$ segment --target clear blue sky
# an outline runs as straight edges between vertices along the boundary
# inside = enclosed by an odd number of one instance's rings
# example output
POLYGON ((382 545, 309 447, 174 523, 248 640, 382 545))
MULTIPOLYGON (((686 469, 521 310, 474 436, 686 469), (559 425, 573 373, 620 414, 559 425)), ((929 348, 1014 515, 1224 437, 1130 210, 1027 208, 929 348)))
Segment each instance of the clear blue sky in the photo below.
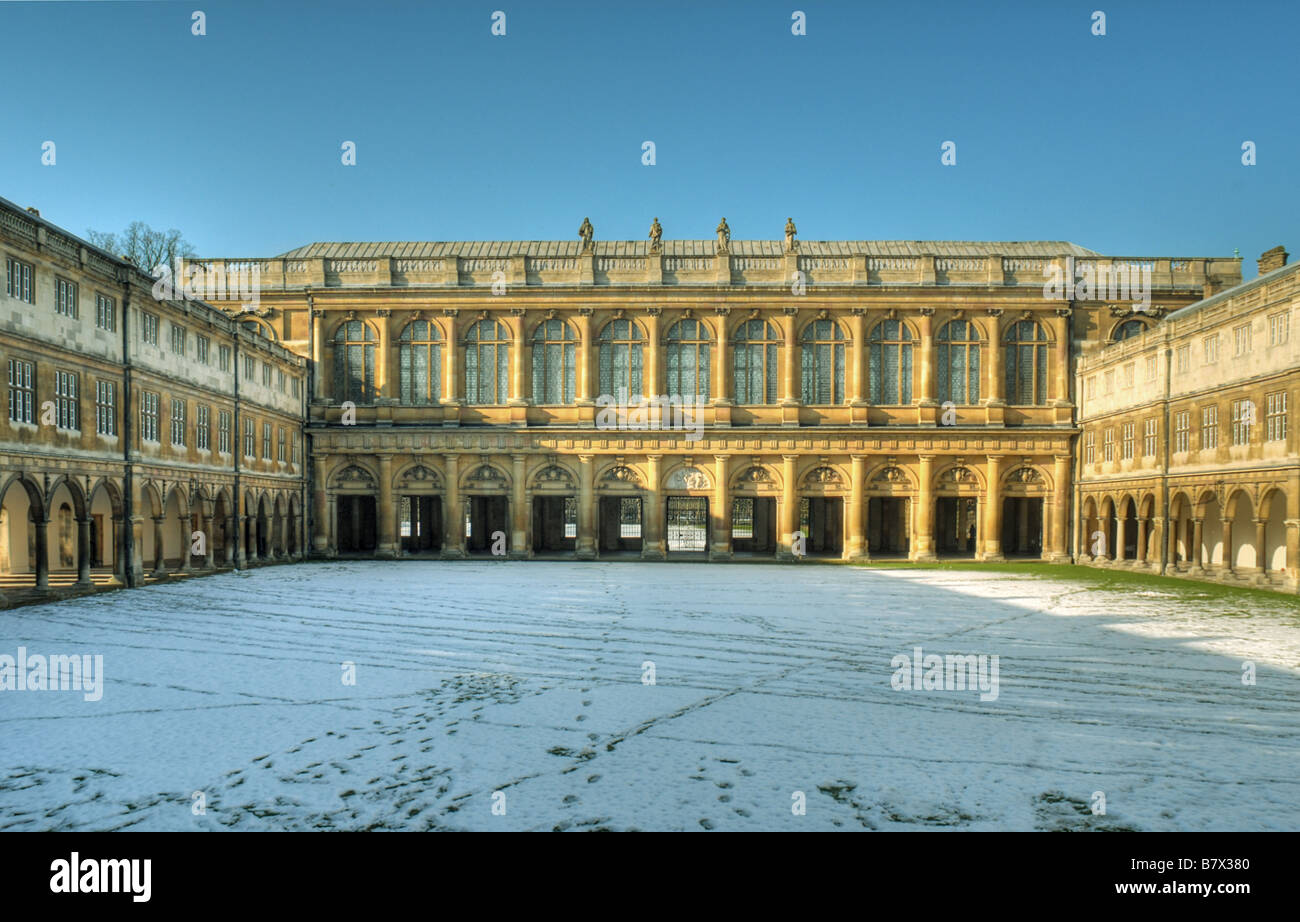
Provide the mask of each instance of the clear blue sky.
POLYGON ((811 0, 708 2, 377 0, 320 3, 120 0, 113 2, 0 2, 4 104, 0 119, 0 193, 75 231, 119 229, 133 219, 180 229, 204 256, 263 256, 317 240, 569 239, 589 214, 599 239, 642 239, 656 215, 670 238, 708 238, 723 214, 737 239, 778 239, 789 214, 805 239, 1066 239, 1115 255, 1229 255, 1239 246, 1250 277, 1257 253, 1280 242, 1300 254, 1300 2, 965 2, 815 2, 811 0), (1097 7, 1107 12, 1107 36, 1092 36, 1090 14, 1097 7), (190 35, 191 10, 207 12, 207 36, 190 35), (807 36, 791 35, 791 10, 807 12, 807 36), (957 166, 940 166, 940 144, 957 143, 957 166), (491 13, 506 11, 507 36, 491 36, 491 13), (357 143, 357 166, 339 163, 344 140, 357 143), (1257 166, 1240 165, 1244 140, 1257 143, 1257 166), (41 166, 41 143, 57 143, 57 165, 41 166), (640 163, 645 139, 657 144, 657 165, 640 163))

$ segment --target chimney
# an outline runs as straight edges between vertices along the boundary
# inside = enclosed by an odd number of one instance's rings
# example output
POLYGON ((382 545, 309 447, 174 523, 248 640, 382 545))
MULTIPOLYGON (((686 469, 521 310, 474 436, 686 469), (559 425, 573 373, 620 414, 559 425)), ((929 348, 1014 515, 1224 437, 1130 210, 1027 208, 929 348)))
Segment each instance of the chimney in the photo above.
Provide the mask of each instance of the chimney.
POLYGON ((1261 254, 1257 262, 1259 276, 1286 266, 1289 255, 1281 244, 1261 254))
POLYGON ((29 206, 26 210, 33 215, 40 218, 40 213, 38 209, 29 206))

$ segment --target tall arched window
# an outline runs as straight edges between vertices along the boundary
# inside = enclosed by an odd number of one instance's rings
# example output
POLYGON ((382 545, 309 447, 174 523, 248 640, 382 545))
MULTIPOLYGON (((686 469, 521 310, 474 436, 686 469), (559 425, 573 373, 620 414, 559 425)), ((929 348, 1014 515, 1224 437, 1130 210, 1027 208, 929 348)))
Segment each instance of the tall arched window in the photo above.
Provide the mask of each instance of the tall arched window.
POLYGON ((1148 328, 1141 320, 1131 319, 1121 323, 1115 328, 1113 336, 1113 341, 1117 342, 1137 336, 1144 332, 1148 328))
POLYGON ((802 402, 807 405, 825 405, 845 403, 845 337, 839 325, 831 319, 813 321, 805 328, 801 344, 802 366, 802 402))
POLYGON ((401 403, 409 405, 438 404, 441 394, 442 350, 442 337, 437 325, 425 320, 416 320, 406 325, 399 338, 399 371, 401 403))
POLYGON ((474 323, 465 334, 466 351, 465 360, 465 399, 470 404, 505 404, 508 398, 509 358, 509 338, 505 325, 497 321, 486 319, 474 323))
POLYGON ((376 337, 370 326, 358 319, 340 324, 334 339, 334 395, 336 400, 359 403, 371 403, 376 395, 374 385, 376 337))
POLYGON ((1047 401, 1047 335, 1042 326, 1031 319, 1010 324, 1004 336, 1005 398, 1010 405, 1044 405, 1047 401))
POLYGON ((642 397, 642 356, 644 339, 637 325, 630 320, 618 319, 606 324, 600 335, 598 361, 601 394, 619 399, 620 391, 626 392, 629 399, 642 397))
POLYGON ((576 396, 576 336, 571 326, 562 320, 548 319, 539 324, 534 333, 532 350, 533 402, 537 404, 557 405, 574 403, 576 396))
POLYGON ((666 368, 667 373, 666 392, 669 397, 693 402, 697 396, 706 401, 710 398, 711 340, 707 327, 696 319, 683 319, 674 324, 667 333, 666 368))
POLYGON ((913 335, 905 323, 897 320, 883 320, 873 329, 870 339, 870 402, 879 405, 897 405, 910 404, 912 400, 913 335))
POLYGON ((736 404, 741 405, 774 404, 778 401, 779 351, 781 344, 780 334, 773 325, 763 320, 755 319, 743 322, 737 329, 733 338, 733 376, 736 404))
POLYGON ((957 405, 973 405, 978 403, 980 397, 981 345, 978 331, 974 324, 964 321, 951 321, 940 330, 937 337, 937 362, 938 394, 940 402, 951 402, 957 405))

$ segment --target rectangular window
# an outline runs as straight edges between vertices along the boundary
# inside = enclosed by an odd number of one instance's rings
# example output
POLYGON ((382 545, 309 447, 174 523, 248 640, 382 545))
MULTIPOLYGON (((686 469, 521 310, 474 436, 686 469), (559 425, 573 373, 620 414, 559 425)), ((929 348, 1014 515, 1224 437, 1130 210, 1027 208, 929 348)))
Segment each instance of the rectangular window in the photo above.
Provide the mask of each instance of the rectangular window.
POLYGON ((219 369, 223 372, 230 372, 232 351, 230 346, 223 345, 219 345, 218 354, 218 361, 219 369))
POLYGON ((1095 398, 1097 389, 1097 383, 1096 376, 1094 375, 1087 378, 1086 389, 1086 396, 1090 399, 1095 398))
POLYGON ((1089 431, 1085 433, 1084 442, 1084 463, 1090 465, 1095 463, 1095 432, 1089 431))
POLYGON ((1135 424, 1131 422, 1123 423, 1122 432, 1121 454, 1122 460, 1129 461, 1133 460, 1135 447, 1135 424))
POLYGON ((96 326, 101 329, 112 332, 116 330, 115 300, 110 297, 96 293, 96 326))
POLYGON ((277 433, 277 461, 283 463, 286 461, 286 433, 285 429, 280 427, 277 433))
POLYGON ((1274 346, 1284 344, 1289 341, 1289 312, 1282 312, 1269 316, 1269 345, 1274 346))
POLYGON ((117 436, 116 420, 115 381, 96 381, 96 430, 98 435, 117 436))
POLYGON ((196 356, 198 361, 203 364, 207 364, 209 360, 209 349, 210 341, 207 336, 196 335, 196 356))
POLYGON ((1149 418, 1144 421, 1144 430, 1143 453, 1143 457, 1155 457, 1157 450, 1157 445, 1158 423, 1156 418, 1149 418))
POLYGON ((1254 421, 1255 407, 1252 401, 1246 399, 1233 401, 1231 406, 1232 422, 1232 445, 1241 446, 1249 444, 1254 421))
POLYGON ((265 387, 270 388, 272 383, 272 366, 268 363, 264 362, 262 366, 262 383, 265 387))
POLYGON ((1106 429, 1103 438, 1103 462, 1110 462, 1114 460, 1114 429, 1106 429))
POLYGON ((283 369, 277 369, 277 388, 279 392, 284 393, 286 392, 286 377, 283 369))
POLYGON ((171 409, 171 444, 183 447, 186 443, 186 426, 187 404, 183 399, 173 398, 170 403, 171 409))
POLYGON ((141 311, 141 324, 142 340, 152 345, 158 345, 158 316, 149 312, 141 311))
POLYGON ((298 431, 294 431, 291 435, 291 460, 293 465, 298 466, 301 462, 298 431))
POLYGON ((1268 441, 1285 441, 1287 437, 1287 394, 1285 391, 1266 395, 1266 437, 1268 441))
POLYGON ((29 303, 34 303, 33 289, 32 285, 33 269, 31 265, 12 258, 6 258, 6 291, 9 296, 29 303))
POLYGON ((291 393, 294 398, 299 398, 301 395, 301 380, 296 377, 292 378, 291 393))
POLYGON ((34 363, 9 358, 8 364, 9 386, 9 419, 13 422, 34 423, 35 391, 34 363))
POLYGON ((272 438, 272 425, 268 422, 264 422, 262 433, 262 460, 271 460, 272 438))
POLYGON ((218 450, 220 453, 227 454, 231 452, 232 424, 232 415, 228 410, 219 410, 218 439, 218 450))
POLYGON ((65 316, 75 319, 78 317, 78 306, 77 301, 78 287, 76 283, 56 277, 55 293, 56 297, 56 313, 65 316))
POLYGON ((1104 394, 1109 395, 1113 393, 1114 389, 1114 369, 1109 369, 1104 372, 1103 377, 1103 390, 1104 394))
POLYGON ((1218 419, 1217 406, 1202 407, 1202 415, 1200 439, 1200 446, 1202 450, 1210 450, 1217 449, 1218 441, 1218 419))
POLYGON ((1133 388, 1135 381, 1135 363, 1128 363, 1122 368, 1123 382, 1124 388, 1133 388))
POLYGON ((244 454, 246 458, 255 458, 255 448, 256 450, 254 422, 252 419, 245 419, 244 436, 244 454))
POLYGON ((159 394, 142 391, 141 400, 141 437, 143 441, 159 442, 159 394))
POLYGON ((57 428, 67 430, 79 430, 78 374, 72 372, 56 371, 55 378, 56 422, 57 428))
POLYGON ((1176 351, 1176 368, 1179 375, 1188 373, 1190 368, 1190 345, 1179 345, 1176 351))
POLYGON ((1203 338, 1203 352, 1204 356, 1203 360, 1206 365, 1214 364, 1218 361, 1219 345, 1219 335, 1216 333, 1203 338))
POLYGON ((171 332, 171 348, 173 353, 184 356, 187 350, 187 332, 185 328, 173 323, 170 328, 171 332))
POLYGON ((249 356, 245 356, 244 373, 244 379, 251 382, 255 376, 255 360, 249 356))
POLYGON ((1234 354, 1239 357, 1248 354, 1251 350, 1251 325, 1247 323, 1238 326, 1234 328, 1234 354))
POLYGON ((1156 355, 1151 355, 1146 358, 1145 363, 1145 380, 1148 382, 1154 382, 1157 376, 1158 362, 1156 355))
POLYGON ((196 447, 201 450, 210 450, 210 408, 206 405, 198 405, 196 411, 196 447))
POLYGON ((1175 414, 1174 437, 1174 452, 1179 453, 1187 453, 1190 449, 1190 415, 1188 411, 1181 411, 1175 414))

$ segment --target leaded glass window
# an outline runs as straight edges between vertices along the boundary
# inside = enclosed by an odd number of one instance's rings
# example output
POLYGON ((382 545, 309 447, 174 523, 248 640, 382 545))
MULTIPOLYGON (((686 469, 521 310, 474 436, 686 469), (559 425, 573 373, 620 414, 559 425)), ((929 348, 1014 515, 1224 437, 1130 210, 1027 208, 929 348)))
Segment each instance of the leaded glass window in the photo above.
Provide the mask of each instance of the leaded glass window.
POLYGON ((913 334, 904 322, 896 320, 885 320, 876 325, 871 334, 869 355, 870 369, 870 402, 879 405, 896 405, 911 404, 912 398, 913 334))
POLYGON ((735 391, 735 402, 740 405, 775 404, 778 399, 778 361, 781 338, 776 328, 768 322, 756 319, 743 322, 736 331, 733 340, 733 379, 735 391))
POLYGON ((981 345, 979 333, 974 324, 964 321, 952 321, 940 329, 937 338, 937 372, 939 401, 961 405, 978 404, 980 397, 981 345))
POLYGON ((1007 330, 1004 339, 1005 398, 1010 405, 1045 405, 1047 401, 1047 335, 1042 326, 1033 320, 1014 322, 1007 330))
POLYGON ((642 370, 644 338, 639 328, 633 321, 618 319, 606 324, 599 337, 598 359, 599 363, 599 379, 601 394, 619 400, 621 391, 633 400, 642 397, 642 370))
POLYGON ((802 366, 802 402, 807 405, 831 405, 845 402, 845 337, 839 325, 830 319, 812 321, 805 329, 801 344, 802 366))
POLYGON ((376 335, 369 325, 359 320, 345 322, 337 329, 334 340, 334 395, 337 400, 358 403, 371 403, 376 395, 374 383, 376 335))
POLYGON ((538 404, 560 405, 574 403, 576 395, 576 336, 571 326, 562 320, 550 319, 539 324, 535 330, 532 347, 533 401, 538 404))
POLYGON ((666 351, 667 375, 667 396, 686 402, 694 402, 697 397, 703 400, 710 399, 711 339, 707 327, 698 320, 685 319, 677 322, 668 330, 666 351))
POLYGON ((1117 342, 1133 337, 1137 336, 1146 331, 1146 324, 1139 320, 1132 319, 1122 322, 1115 328, 1113 340, 1117 342))
POLYGON ((403 404, 414 405, 436 404, 440 399, 442 372, 442 335, 437 325, 425 320, 418 320, 408 324, 399 336, 399 361, 400 399, 403 404))
POLYGON ((465 333, 465 398, 468 404, 479 405, 505 404, 508 398, 509 358, 509 336, 503 323, 485 318, 473 324, 465 333))

